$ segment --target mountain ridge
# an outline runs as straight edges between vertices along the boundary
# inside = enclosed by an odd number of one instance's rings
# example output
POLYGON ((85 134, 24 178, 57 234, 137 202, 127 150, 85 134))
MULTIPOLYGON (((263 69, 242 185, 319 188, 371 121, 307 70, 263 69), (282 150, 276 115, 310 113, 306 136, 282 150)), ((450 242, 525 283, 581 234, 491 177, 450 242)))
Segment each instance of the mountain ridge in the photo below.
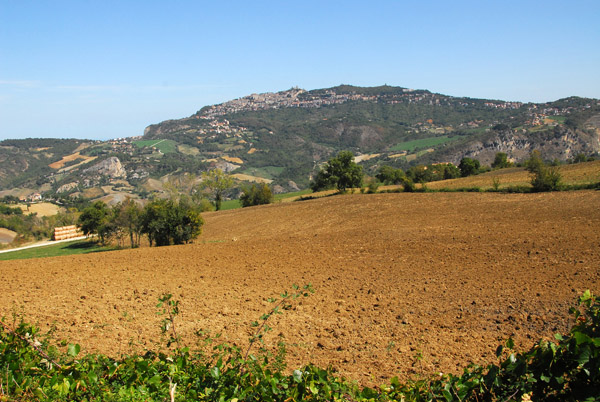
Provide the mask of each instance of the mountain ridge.
POLYGON ((89 188, 126 188, 142 197, 156 190, 156 183, 166 181, 170 176, 191 173, 197 174, 211 168, 218 167, 249 180, 268 180, 283 190, 306 188, 318 166, 340 150, 349 150, 355 153, 370 175, 383 164, 406 168, 410 165, 449 162, 456 164, 465 156, 476 158, 489 166, 496 152, 506 152, 512 161, 523 161, 533 149, 539 149, 546 160, 566 161, 578 154, 597 155, 600 148, 600 99, 570 97, 544 103, 528 103, 449 96, 428 91, 391 86, 363 87, 341 85, 334 87, 307 91, 297 87, 274 93, 253 94, 214 105, 204 106, 191 116, 163 121, 146 127, 143 136, 103 141, 36 139, 0 141, 0 191, 22 186, 51 193, 67 188, 82 196, 89 188), (109 158, 122 169, 117 177, 102 173, 101 164, 109 158))

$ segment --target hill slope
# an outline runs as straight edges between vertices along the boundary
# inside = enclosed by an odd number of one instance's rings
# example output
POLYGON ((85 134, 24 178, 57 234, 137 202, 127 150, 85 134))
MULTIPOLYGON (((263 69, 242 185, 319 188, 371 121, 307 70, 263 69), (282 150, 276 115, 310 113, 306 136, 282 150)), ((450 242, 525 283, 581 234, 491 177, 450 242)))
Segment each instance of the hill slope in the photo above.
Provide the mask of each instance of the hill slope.
POLYGON ((546 159, 566 160, 578 153, 593 154, 598 152, 600 128, 596 120, 600 113, 600 102, 592 99, 570 98, 544 104, 534 104, 451 97, 426 91, 387 86, 368 88, 342 86, 322 90, 306 91, 295 88, 277 93, 253 95, 202 109, 188 118, 169 121, 147 127, 144 136, 150 139, 166 138, 184 143, 211 157, 218 157, 224 154, 237 156, 244 164, 240 168, 278 167, 282 169, 275 179, 281 184, 290 178, 305 185, 315 165, 341 150, 351 150, 357 154, 377 154, 369 161, 368 166, 384 163, 400 165, 410 162, 451 162, 457 164, 463 156, 477 157, 484 165, 492 162, 496 151, 508 152, 510 159, 521 161, 534 149, 539 149, 546 159))
POLYGON ((480 194, 464 193, 351 195, 205 214, 206 227, 197 245, 129 250, 38 260, 0 262, 1 283, 0 315, 8 315, 15 306, 22 306, 27 319, 47 327, 56 322, 56 337, 81 344, 84 351, 103 351, 117 356, 133 348, 152 348, 160 335, 160 318, 155 315, 157 298, 166 291, 182 304, 177 330, 190 345, 198 341, 194 333, 200 329, 223 334, 224 339, 243 346, 251 335, 250 323, 270 308, 266 300, 294 284, 313 283, 316 293, 269 323, 274 329, 265 339, 267 347, 276 347, 280 334, 289 346, 289 369, 311 362, 323 367, 330 365, 344 375, 364 383, 380 384, 394 375, 405 377, 415 373, 459 372, 467 362, 495 362, 494 347, 511 335, 519 348, 529 347, 538 339, 569 328, 568 308, 585 289, 599 290, 600 278, 598 274, 600 233, 600 192, 579 192, 530 194, 480 194))
POLYGON ((458 163, 463 156, 478 158, 483 164, 489 164, 497 151, 506 152, 512 160, 521 161, 534 149, 539 149, 545 159, 565 161, 580 153, 595 155, 600 148, 600 100, 573 97, 543 104, 526 104, 515 102, 451 97, 426 91, 387 86, 364 88, 345 85, 332 88, 308 91, 297 88, 275 93, 255 94, 221 104, 204 107, 192 116, 147 126, 143 137, 100 141, 28 139, 0 141, 0 190, 19 188, 18 195, 35 192, 90 197, 111 197, 116 193, 146 197, 150 192, 160 191, 170 175, 197 174, 215 166, 247 180, 272 182, 278 191, 292 191, 307 187, 312 176, 320 164, 342 149, 354 151, 370 175, 383 164, 406 168, 410 164, 427 164, 437 162, 458 163))

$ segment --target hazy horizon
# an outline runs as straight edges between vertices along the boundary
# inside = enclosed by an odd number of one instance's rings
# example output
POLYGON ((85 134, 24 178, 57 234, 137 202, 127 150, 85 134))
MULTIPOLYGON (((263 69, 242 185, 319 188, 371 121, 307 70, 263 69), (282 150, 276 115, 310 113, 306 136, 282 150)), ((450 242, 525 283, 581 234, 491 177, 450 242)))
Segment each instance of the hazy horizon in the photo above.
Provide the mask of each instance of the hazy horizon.
POLYGON ((367 4, 358 1, 285 3, 270 1, 251 3, 237 1, 216 4, 187 1, 172 3, 131 1, 94 3, 71 1, 61 1, 39 4, 35 2, 0 2, 0 139, 45 138, 107 139, 142 135, 145 127, 166 120, 186 117, 206 106, 257 93, 282 91, 294 86, 309 90, 346 84, 360 86, 390 85, 425 90, 452 96, 527 102, 548 102, 571 96, 600 98, 600 81, 598 77, 600 28, 596 20, 600 12, 600 2, 510 1, 500 3, 425 1, 414 4, 384 0, 367 4))

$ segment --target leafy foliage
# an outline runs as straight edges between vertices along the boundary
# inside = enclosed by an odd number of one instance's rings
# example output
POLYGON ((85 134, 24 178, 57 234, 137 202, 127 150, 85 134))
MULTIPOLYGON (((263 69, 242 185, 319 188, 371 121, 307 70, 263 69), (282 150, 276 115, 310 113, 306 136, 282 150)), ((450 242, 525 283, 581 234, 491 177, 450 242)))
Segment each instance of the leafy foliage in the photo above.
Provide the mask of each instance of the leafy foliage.
POLYGON ((561 175, 558 166, 547 166, 542 159, 539 151, 535 150, 530 154, 530 158, 526 162, 527 169, 532 175, 531 183, 534 191, 539 192, 560 190, 561 184, 561 175))
POLYGON ((500 362, 486 367, 470 366, 460 375, 445 375, 402 383, 396 378, 378 388, 360 388, 342 378, 336 377, 331 370, 308 365, 284 375, 281 355, 272 356, 262 348, 255 355, 249 353, 255 343, 261 343, 269 329, 267 322, 271 316, 290 309, 294 299, 311 294, 312 288, 308 285, 268 300, 275 306, 253 324, 257 329, 251 338, 249 348, 243 353, 238 347, 216 342, 215 338, 202 336, 204 347, 193 352, 188 346, 180 346, 180 339, 175 330, 175 321, 179 313, 179 303, 166 293, 159 300, 162 332, 168 336, 167 345, 177 345, 170 354, 147 351, 143 356, 135 355, 115 359, 101 355, 80 355, 81 347, 77 344, 68 344, 64 352, 52 345, 50 334, 43 334, 35 327, 14 318, 11 326, 2 318, 0 336, 0 400, 56 401, 110 401, 115 400, 138 401, 170 400, 191 401, 201 400, 220 401, 332 401, 352 400, 357 401, 477 401, 524 400, 547 401, 600 401, 600 305, 596 297, 588 290, 580 297, 578 307, 571 309, 575 322, 568 334, 555 336, 555 341, 540 341, 527 352, 516 352, 511 339, 495 350, 500 362))
POLYGON ((508 161, 508 157, 506 153, 502 152, 497 152, 491 167, 495 169, 506 168, 512 166, 512 163, 508 161))
POLYGON ((0 204, 0 214, 5 215, 22 215, 23 213, 22 209, 17 207, 9 207, 8 205, 0 204))
POLYGON ((387 185, 396 184, 400 184, 405 176, 406 178, 404 171, 401 169, 396 169, 387 165, 383 165, 385 166, 381 166, 377 174, 376 173, 376 178, 381 182, 387 185))
POLYGON ((100 237, 102 244, 105 240, 110 231, 109 218, 110 211, 107 205, 102 201, 96 201, 91 206, 84 209, 78 219, 78 225, 85 235, 96 234, 100 237))
POLYGON ((481 166, 479 160, 465 157, 462 158, 458 167, 460 171, 462 177, 465 177, 477 174, 481 171, 480 170, 481 166))
POLYGON ((336 187, 340 192, 344 192, 347 188, 360 187, 362 183, 363 175, 362 167, 358 165, 354 162, 354 155, 349 151, 340 151, 336 157, 330 159, 326 164, 324 168, 320 169, 311 185, 311 189, 315 192, 325 189, 336 187))
POLYGON ((200 214, 199 208, 192 204, 184 202, 176 202, 172 200, 155 199, 146 205, 140 216, 140 231, 147 235, 150 245, 163 246, 173 244, 177 245, 187 243, 200 235, 202 226, 204 222, 200 214))
POLYGON ((217 211, 220 210, 223 197, 224 193, 233 186, 233 178, 229 175, 219 169, 214 169, 209 171, 202 174, 202 186, 207 189, 211 194, 214 199, 215 207, 217 211))
POLYGON ((270 187, 266 183, 258 184, 259 185, 254 184, 249 188, 245 188, 240 196, 240 200, 242 207, 246 207, 251 206, 268 204, 272 203, 274 198, 270 187))

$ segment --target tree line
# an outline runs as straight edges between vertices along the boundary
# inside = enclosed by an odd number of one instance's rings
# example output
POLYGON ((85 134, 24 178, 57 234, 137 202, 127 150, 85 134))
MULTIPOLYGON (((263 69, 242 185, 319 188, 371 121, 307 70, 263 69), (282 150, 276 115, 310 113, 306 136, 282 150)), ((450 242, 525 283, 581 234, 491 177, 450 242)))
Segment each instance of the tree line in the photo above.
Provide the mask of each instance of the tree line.
POLYGON ((119 246, 123 246, 127 240, 132 248, 139 246, 143 235, 147 236, 149 244, 159 246, 182 244, 187 243, 200 235, 202 226, 204 222, 200 214, 201 210, 198 205, 185 200, 155 199, 142 207, 132 199, 127 199, 111 207, 107 206, 103 201, 96 201, 90 206, 84 209, 79 217, 77 224, 86 235, 97 235, 102 243, 115 240, 119 246))
MULTIPOLYGON (((492 170, 507 168, 513 166, 506 153, 498 151, 491 166, 482 166, 479 160, 468 157, 463 157, 458 166, 451 163, 436 163, 428 165, 419 165, 410 167, 406 172, 400 168, 384 165, 380 167, 369 185, 369 192, 374 192, 379 184, 392 185, 402 185, 405 192, 416 191, 415 183, 423 183, 472 176, 492 170)), ((349 151, 342 151, 325 163, 318 171, 311 183, 311 189, 315 192, 323 190, 336 188, 339 192, 344 192, 350 188, 362 188, 364 179, 363 167, 354 162, 354 154, 349 151)), ((518 165, 526 168, 531 175, 532 192, 546 191, 553 191, 561 189, 561 178, 557 160, 549 163, 543 160, 539 151, 534 149, 525 161, 518 165)), ((583 154, 578 154, 569 163, 577 163, 589 161, 594 159, 583 154)))
MULTIPOLYGON (((202 190, 208 191, 208 196, 212 198, 215 210, 220 210, 225 193, 234 185, 233 177, 217 169, 202 174, 202 181, 198 187, 195 183, 196 177, 189 175, 170 180, 165 187, 169 198, 163 199, 157 198, 142 206, 130 198, 111 207, 107 206, 103 201, 97 201, 82 210, 77 223, 85 235, 97 235, 103 244, 114 240, 122 248, 127 241, 131 248, 139 247, 141 239, 145 235, 151 246, 175 245, 188 243, 199 236, 204 222, 201 213, 211 209, 202 190)), ((243 207, 272 203, 273 199, 271 188, 266 184, 253 185, 243 189, 240 200, 243 207)))

